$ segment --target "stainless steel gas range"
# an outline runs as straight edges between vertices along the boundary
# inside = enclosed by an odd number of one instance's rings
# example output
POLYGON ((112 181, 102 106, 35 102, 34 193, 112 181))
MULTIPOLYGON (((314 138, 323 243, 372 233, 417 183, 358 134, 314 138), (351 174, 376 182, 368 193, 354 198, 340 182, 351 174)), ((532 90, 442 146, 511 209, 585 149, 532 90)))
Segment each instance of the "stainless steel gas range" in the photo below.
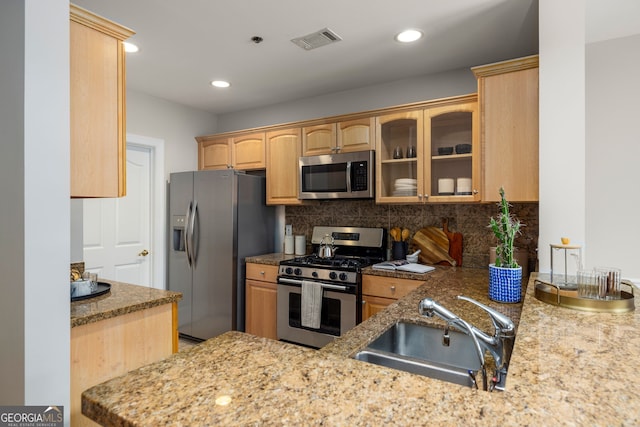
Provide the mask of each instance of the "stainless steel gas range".
POLYGON ((385 230, 381 228, 343 227, 314 227, 311 241, 314 254, 308 255, 280 262, 279 268, 277 292, 277 333, 280 340, 317 348, 323 347, 362 321, 362 268, 384 260, 386 252, 386 237, 385 230), (334 249, 325 251, 327 245, 331 245, 334 249), (330 251, 334 256, 326 256, 330 251))

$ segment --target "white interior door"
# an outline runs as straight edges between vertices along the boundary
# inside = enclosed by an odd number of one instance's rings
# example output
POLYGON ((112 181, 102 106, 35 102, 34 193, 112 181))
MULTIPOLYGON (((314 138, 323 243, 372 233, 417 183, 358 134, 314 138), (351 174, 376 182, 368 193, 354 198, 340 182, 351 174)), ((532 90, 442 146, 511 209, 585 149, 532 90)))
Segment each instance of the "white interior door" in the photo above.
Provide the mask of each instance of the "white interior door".
POLYGON ((83 209, 83 256, 86 270, 97 273, 101 277, 127 283, 152 286, 152 269, 153 265, 151 204, 152 174, 152 151, 146 147, 127 145, 127 195, 121 198, 103 199, 85 199, 83 209))

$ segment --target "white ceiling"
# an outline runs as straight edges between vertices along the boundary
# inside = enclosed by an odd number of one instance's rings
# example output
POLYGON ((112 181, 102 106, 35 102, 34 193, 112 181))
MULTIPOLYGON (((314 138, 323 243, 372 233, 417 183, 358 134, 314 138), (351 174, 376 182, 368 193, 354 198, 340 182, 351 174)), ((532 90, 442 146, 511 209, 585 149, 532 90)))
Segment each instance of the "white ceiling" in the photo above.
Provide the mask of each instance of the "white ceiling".
MULTIPOLYGON (((131 40, 140 46, 141 52, 127 56, 127 84, 130 89, 217 114, 222 114, 412 77, 484 64, 538 52, 538 0, 325 0, 321 1, 292 0, 73 0, 78 5, 137 31, 131 40), (309 34, 327 26, 344 39, 337 43, 306 51, 292 43, 291 39, 309 34), (395 33, 409 27, 423 30, 425 37, 413 45, 401 45, 393 40, 395 33), (229 80, 233 85, 225 90, 211 88, 209 82, 215 79, 229 80), (257 35, 265 40, 259 44, 252 43, 251 38, 257 35)), ((594 22, 611 7, 610 1, 586 0, 592 11, 586 17, 588 22, 594 22)), ((633 11, 640 3, 636 0, 615 0, 633 11)), ((605 28, 590 41, 609 37, 613 33, 605 28)), ((606 28, 621 32, 619 22, 606 28)))

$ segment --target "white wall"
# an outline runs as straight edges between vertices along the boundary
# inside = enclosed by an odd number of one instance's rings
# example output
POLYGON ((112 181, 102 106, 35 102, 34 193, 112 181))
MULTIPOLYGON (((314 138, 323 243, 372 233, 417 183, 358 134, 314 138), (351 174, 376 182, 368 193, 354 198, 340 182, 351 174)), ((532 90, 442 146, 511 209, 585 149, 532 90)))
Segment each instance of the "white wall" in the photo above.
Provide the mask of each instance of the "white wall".
POLYGON ((0 306, 3 328, 0 355, 2 379, 0 390, 0 405, 62 405, 69 409, 70 377, 69 365, 70 345, 68 276, 69 272, 69 10, 67 0, 9 0, 0 3, 0 54, 3 58, 0 75, 0 120, 2 127, 0 150, 2 181, 0 196, 3 201, 0 249, 1 293, 0 306))
POLYGON ((546 0, 540 2, 540 225, 539 249, 540 271, 549 272, 549 243, 558 243, 561 235, 570 236, 573 242, 583 246, 583 263, 588 269, 599 264, 623 268, 623 277, 640 282, 637 241, 640 237, 640 225, 637 219, 640 200, 637 196, 637 160, 640 156, 638 121, 640 110, 637 100, 640 93, 637 71, 640 66, 640 39, 638 35, 585 45, 585 12, 586 0, 569 0, 561 2, 546 0))
MULTIPOLYGON (((154 138, 164 141, 164 152, 165 156, 164 173, 165 183, 169 178, 170 173, 197 169, 197 144, 195 140, 196 136, 216 133, 217 117, 213 114, 192 108, 134 91, 127 90, 127 118, 126 129, 128 134, 154 138)), ((71 246, 72 262, 81 261, 83 256, 82 227, 82 201, 71 201, 72 210, 71 215, 72 228, 71 233, 71 246)))
POLYGON ((539 52, 540 56, 539 89, 540 98, 539 111, 540 174, 539 229, 539 271, 548 272, 550 268, 550 243, 560 244, 560 236, 570 237, 572 243, 583 245, 585 259, 590 254, 586 245, 585 168, 585 102, 584 75, 585 13, 584 0, 541 0, 539 4, 539 52))
POLYGON ((214 114, 191 108, 128 89, 127 94, 127 133, 156 138, 165 141, 165 174, 167 180, 172 172, 188 171, 197 169, 197 147, 196 136, 211 134, 217 132, 217 118, 214 114))
POLYGON ((477 92, 477 82, 470 69, 461 69, 448 72, 397 81, 298 100, 240 112, 218 115, 218 132, 223 132, 276 124, 333 116, 370 110, 408 103, 472 93, 477 92))
POLYGON ((589 267, 597 265, 616 266, 622 268, 623 276, 640 281, 640 250, 637 245, 640 240, 640 208, 638 162, 640 158, 640 128, 638 124, 640 117, 640 81, 637 74, 640 69, 640 35, 636 35, 586 45, 586 188, 586 238, 589 245, 589 267))

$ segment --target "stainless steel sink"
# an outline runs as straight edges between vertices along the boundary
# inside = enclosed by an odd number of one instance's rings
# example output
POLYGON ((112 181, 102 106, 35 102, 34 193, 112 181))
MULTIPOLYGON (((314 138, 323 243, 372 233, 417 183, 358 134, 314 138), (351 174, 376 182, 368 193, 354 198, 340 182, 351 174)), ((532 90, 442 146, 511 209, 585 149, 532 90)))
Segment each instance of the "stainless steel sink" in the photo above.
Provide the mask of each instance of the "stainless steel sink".
POLYGON ((440 328, 403 322, 398 322, 384 332, 364 349, 353 357, 358 360, 454 383, 460 385, 472 387, 476 387, 475 376, 483 368, 473 339, 466 334, 450 329, 445 337, 445 330, 440 328))

